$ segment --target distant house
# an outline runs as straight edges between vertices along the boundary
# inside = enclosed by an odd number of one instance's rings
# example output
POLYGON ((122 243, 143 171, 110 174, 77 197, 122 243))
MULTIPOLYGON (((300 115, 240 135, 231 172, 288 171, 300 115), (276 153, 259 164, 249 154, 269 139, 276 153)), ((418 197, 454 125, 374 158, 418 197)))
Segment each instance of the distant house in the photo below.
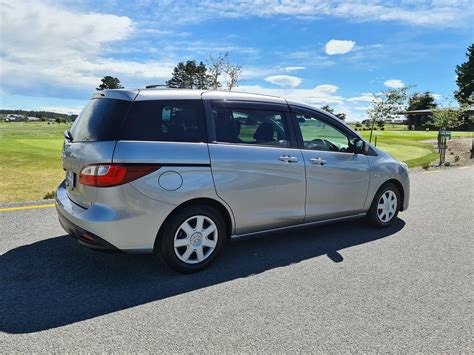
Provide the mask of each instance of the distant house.
POLYGON ((40 118, 36 117, 29 116, 28 118, 27 116, 27 121, 40 121, 40 118))
POLYGON ((6 120, 4 121, 8 122, 23 121, 25 120, 25 116, 17 114, 8 114, 6 120))
MULTIPOLYGON (((409 127, 416 130, 428 128, 434 128, 431 124, 432 116, 432 109, 424 109, 420 110, 413 110, 405 112, 405 116, 406 116, 409 127)), ((470 124, 465 124, 460 127, 460 129, 468 130, 473 129, 472 123, 470 124)), ((468 117, 474 116, 474 109, 472 106, 466 113, 468 117)))

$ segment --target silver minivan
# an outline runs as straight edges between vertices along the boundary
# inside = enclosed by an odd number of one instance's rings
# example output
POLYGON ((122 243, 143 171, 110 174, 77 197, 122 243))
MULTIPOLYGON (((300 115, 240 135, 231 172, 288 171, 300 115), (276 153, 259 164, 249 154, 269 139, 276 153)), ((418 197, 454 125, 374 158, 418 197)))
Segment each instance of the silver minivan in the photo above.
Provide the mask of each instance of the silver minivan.
POLYGON ((277 97, 231 92, 176 89, 156 89, 124 90, 104 90, 95 94, 65 135, 62 162, 66 177, 57 190, 56 203, 59 219, 64 229, 83 244, 95 248, 112 248, 131 253, 155 252, 171 267, 181 272, 193 272, 207 267, 217 256, 229 238, 249 236, 362 217, 376 227, 387 227, 394 221, 398 213, 407 209, 409 200, 409 180, 407 166, 367 142, 343 122, 329 113, 305 104, 277 97))

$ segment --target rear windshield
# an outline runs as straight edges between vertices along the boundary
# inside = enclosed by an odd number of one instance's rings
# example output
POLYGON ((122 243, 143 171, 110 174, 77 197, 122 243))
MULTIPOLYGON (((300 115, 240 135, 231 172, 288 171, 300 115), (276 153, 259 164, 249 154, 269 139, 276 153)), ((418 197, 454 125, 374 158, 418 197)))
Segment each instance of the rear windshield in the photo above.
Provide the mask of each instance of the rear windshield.
POLYGON ((121 140, 162 141, 185 142, 204 142, 206 138, 205 123, 202 102, 201 100, 150 100, 148 101, 135 101, 132 105, 123 126, 121 136, 121 140))
POLYGON ((119 135, 120 130, 123 119, 129 108, 131 103, 130 101, 105 98, 92 99, 82 111, 75 121, 71 129, 71 134, 74 142, 93 141, 100 141, 117 140, 119 135))

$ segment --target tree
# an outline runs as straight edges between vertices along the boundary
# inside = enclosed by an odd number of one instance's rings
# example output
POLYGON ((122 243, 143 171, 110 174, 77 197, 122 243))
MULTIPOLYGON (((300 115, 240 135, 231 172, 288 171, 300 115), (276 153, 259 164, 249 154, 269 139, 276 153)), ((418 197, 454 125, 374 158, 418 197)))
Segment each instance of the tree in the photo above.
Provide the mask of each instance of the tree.
POLYGON ((433 110, 432 125, 439 129, 440 131, 452 128, 455 128, 463 124, 463 118, 466 108, 464 107, 459 108, 457 107, 452 107, 450 103, 448 106, 433 110))
POLYGON ((370 117, 372 121, 369 141, 371 142, 375 122, 391 120, 395 119, 401 112, 406 111, 406 104, 408 87, 402 87, 404 88, 389 89, 377 94, 373 94, 372 106, 367 111, 368 116, 370 117))
POLYGON ((121 84, 119 79, 115 77, 109 76, 104 76, 101 80, 102 83, 95 89, 98 91, 108 89, 119 89, 124 87, 121 84))
POLYGON ((458 89, 454 94, 455 98, 456 98, 460 105, 474 105, 474 44, 472 44, 468 47, 466 55, 468 58, 466 62, 456 67, 456 76, 457 74, 456 82, 458 89))
POLYGON ((463 118, 466 108, 464 107, 458 108, 452 107, 450 103, 447 107, 436 109, 433 110, 433 115, 432 124, 439 129, 438 140, 438 146, 440 149, 440 165, 445 162, 446 142, 446 138, 441 136, 441 131, 445 130, 449 128, 454 128, 460 126, 464 122, 463 118))
POLYGON ((238 86, 242 73, 242 67, 239 65, 231 63, 229 59, 229 53, 225 52, 224 54, 219 54, 215 56, 210 55, 208 62, 210 82, 210 88, 216 90, 222 87, 224 83, 227 90, 230 91, 235 87, 238 86))
MULTIPOLYGON (((431 92, 427 91, 423 93, 416 92, 411 95, 408 99, 408 111, 421 110, 432 109, 438 107, 434 97, 431 92)), ((407 115, 409 128, 414 127, 423 127, 430 123, 430 121, 426 119, 430 116, 421 114, 419 115, 407 115)))
POLYGON ((229 63, 227 63, 225 71, 227 75, 227 90, 230 91, 235 87, 238 86, 242 73, 242 68, 240 65, 229 63))
POLYGON ((332 114, 340 119, 340 120, 345 121, 346 117, 346 114, 344 113, 335 113, 334 109, 332 108, 328 105, 325 105, 321 107, 321 109, 331 114, 332 114))
POLYGON ((207 68, 203 62, 196 64, 196 60, 189 60, 185 63, 180 61, 174 69, 172 74, 172 78, 166 82, 167 86, 173 88, 203 89, 208 89, 210 86, 210 77, 207 73, 207 68))

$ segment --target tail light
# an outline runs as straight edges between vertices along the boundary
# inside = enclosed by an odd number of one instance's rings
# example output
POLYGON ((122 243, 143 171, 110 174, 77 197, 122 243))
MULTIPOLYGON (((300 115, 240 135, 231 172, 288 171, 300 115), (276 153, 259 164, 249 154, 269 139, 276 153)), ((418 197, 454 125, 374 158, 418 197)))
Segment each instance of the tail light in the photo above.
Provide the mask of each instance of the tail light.
POLYGON ((121 185, 130 182, 155 171, 159 169, 159 165, 122 164, 95 164, 85 166, 81 171, 79 177, 79 182, 84 185, 98 187, 111 187, 121 185))

